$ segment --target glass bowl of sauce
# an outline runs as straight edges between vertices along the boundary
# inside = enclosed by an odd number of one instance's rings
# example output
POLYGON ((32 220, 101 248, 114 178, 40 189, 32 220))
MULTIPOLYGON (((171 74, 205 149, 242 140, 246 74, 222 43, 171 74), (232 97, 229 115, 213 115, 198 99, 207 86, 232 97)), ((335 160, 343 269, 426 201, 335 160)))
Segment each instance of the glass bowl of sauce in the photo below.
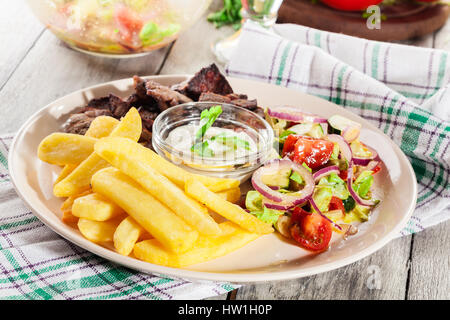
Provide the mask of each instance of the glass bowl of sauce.
POLYGON ((152 145, 156 152, 163 157, 189 171, 200 174, 224 178, 238 179, 242 182, 249 178, 252 172, 273 156, 274 133, 270 125, 260 116, 246 109, 232 105, 213 102, 194 102, 179 105, 166 110, 157 117, 153 125, 152 145))

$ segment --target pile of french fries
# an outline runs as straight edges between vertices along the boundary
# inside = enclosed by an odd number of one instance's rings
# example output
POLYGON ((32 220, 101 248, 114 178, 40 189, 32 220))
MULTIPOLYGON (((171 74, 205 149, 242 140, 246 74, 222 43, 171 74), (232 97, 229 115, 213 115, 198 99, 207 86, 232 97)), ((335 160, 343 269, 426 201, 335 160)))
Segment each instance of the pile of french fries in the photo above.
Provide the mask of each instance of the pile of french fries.
POLYGON ((173 267, 183 267, 217 258, 233 251, 264 234, 273 232, 272 226, 259 220, 235 204, 240 198, 239 180, 224 179, 194 174, 178 167, 137 142, 141 134, 142 122, 137 110, 133 107, 120 121, 108 116, 97 117, 91 124, 85 135, 54 133, 43 139, 38 149, 38 156, 42 161, 61 166, 62 170, 54 184, 53 192, 55 196, 66 198, 61 208, 63 221, 79 230, 85 238, 100 245, 112 242, 116 251, 123 255, 129 255, 151 263, 173 267))

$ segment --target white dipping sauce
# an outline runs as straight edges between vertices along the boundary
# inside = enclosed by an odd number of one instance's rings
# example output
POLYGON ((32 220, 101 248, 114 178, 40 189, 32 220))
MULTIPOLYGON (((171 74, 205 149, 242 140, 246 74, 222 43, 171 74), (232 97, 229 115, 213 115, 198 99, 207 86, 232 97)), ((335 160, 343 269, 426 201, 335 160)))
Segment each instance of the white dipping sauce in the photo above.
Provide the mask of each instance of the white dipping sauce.
MULTIPOLYGON (((238 132, 230 129, 216 127, 212 126, 205 133, 203 140, 208 142, 208 146, 213 152, 213 158, 222 159, 233 159, 247 156, 256 152, 258 148, 256 142, 246 133, 242 131, 238 132), (212 139, 219 135, 225 135, 228 137, 235 137, 248 142, 248 148, 238 144, 226 143, 212 139)), ((165 142, 169 144, 177 150, 188 154, 192 153, 191 148, 195 142, 195 136, 201 126, 190 124, 174 128, 169 134, 165 142)))

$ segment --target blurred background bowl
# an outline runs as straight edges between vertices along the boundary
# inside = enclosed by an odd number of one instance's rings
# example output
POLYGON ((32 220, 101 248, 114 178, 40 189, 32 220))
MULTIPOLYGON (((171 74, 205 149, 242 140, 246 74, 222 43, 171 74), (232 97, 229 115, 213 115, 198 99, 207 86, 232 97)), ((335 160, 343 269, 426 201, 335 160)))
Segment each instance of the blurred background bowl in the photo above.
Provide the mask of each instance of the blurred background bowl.
POLYGON ((26 0, 36 16, 59 38, 74 49, 92 54, 119 58, 139 56, 166 46, 176 39, 180 33, 187 29, 201 17, 210 4, 212 0, 26 0))

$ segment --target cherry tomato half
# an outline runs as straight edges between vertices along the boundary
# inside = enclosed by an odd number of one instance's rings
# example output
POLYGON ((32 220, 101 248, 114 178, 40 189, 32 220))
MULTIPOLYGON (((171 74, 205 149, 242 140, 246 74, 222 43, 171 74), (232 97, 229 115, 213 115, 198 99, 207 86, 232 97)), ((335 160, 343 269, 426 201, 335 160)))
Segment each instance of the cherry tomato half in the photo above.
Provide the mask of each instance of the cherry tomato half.
POLYGON ((376 5, 382 2, 384 0, 321 0, 322 2, 331 7, 339 10, 348 11, 359 11, 367 9, 368 7, 372 5, 376 5))
POLYGON ((294 240, 302 247, 308 250, 319 252, 327 249, 332 235, 332 226, 330 222, 323 218, 320 214, 316 213, 302 215, 299 222, 293 224, 290 228, 291 235, 294 240))
POLYGON ((288 156, 290 156, 292 153, 294 149, 296 143, 299 137, 300 136, 294 135, 289 135, 285 140, 283 147, 282 154, 283 157, 287 155, 288 156))
POLYGON ((328 162, 333 151, 334 145, 333 143, 329 141, 302 136, 297 136, 293 149, 292 146, 293 141, 289 140, 290 136, 286 140, 285 145, 283 149, 283 156, 288 156, 293 161, 300 164, 305 163, 309 168, 314 169, 318 168, 328 162))
POLYGON ((329 211, 334 210, 341 210, 344 215, 345 215, 345 208, 343 202, 340 198, 333 196, 331 199, 329 207, 329 211))
POLYGON ((303 220, 304 216, 310 215, 311 213, 304 210, 303 208, 299 207, 295 207, 292 213, 291 218, 291 222, 294 223, 299 223, 303 220))

